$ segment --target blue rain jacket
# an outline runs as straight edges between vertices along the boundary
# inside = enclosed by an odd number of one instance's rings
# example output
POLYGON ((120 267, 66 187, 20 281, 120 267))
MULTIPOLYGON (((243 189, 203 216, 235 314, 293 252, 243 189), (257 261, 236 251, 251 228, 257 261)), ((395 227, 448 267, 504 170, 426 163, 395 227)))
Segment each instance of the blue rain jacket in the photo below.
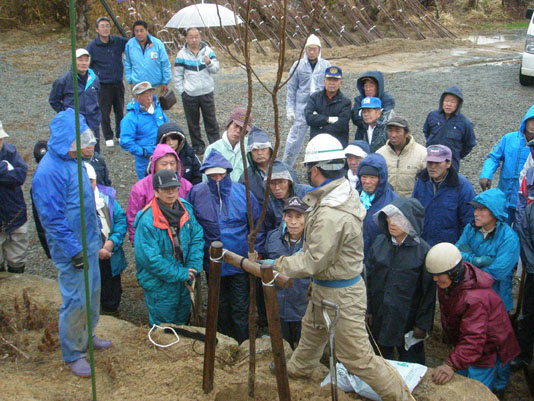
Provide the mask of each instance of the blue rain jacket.
POLYGON ((519 258, 520 250, 519 238, 513 229, 507 224, 506 199, 504 193, 496 188, 492 188, 479 194, 473 199, 488 208, 498 221, 495 229, 484 238, 478 227, 473 222, 466 226, 456 245, 459 249, 468 245, 471 251, 462 253, 463 259, 473 264, 474 257, 487 256, 494 259, 489 266, 476 266, 491 275, 494 280, 492 287, 500 296, 508 312, 513 309, 512 286, 513 269, 519 258))
POLYGON ((356 86, 360 94, 354 98, 354 105, 352 109, 352 120, 355 125, 366 131, 367 128, 360 114, 361 101, 366 97, 364 91, 363 87, 364 81, 363 83, 364 78, 372 78, 378 83, 378 93, 377 97, 381 99, 383 113, 393 110, 395 106, 395 101, 392 95, 384 90, 384 79, 383 74, 379 71, 368 71, 358 78, 356 86))
POLYGON ((418 199, 425 209, 425 217, 422 237, 432 246, 440 242, 446 242, 455 243, 462 233, 465 226, 473 220, 473 207, 467 203, 472 201, 475 196, 474 190, 470 182, 463 176, 457 173, 455 169, 451 167, 448 172, 447 176, 435 193, 434 189, 434 185, 428 174, 426 168, 418 174, 412 197, 418 199))
MULTIPOLYGON (((77 86, 79 101, 79 107, 80 113, 84 116, 88 126, 97 134, 99 131, 99 125, 101 121, 101 112, 98 101, 100 89, 100 82, 98 76, 89 68, 87 72, 88 76, 85 85, 77 75, 77 86)), ((54 81, 49 97, 49 103, 54 110, 58 113, 70 108, 75 109, 72 70, 64 74, 54 81)))
POLYGON ((172 323, 185 325, 189 318, 191 302, 189 293, 184 283, 189 279, 189 269, 194 269, 199 273, 202 269, 202 261, 204 244, 202 228, 194 216, 192 205, 182 199, 178 200, 185 211, 180 222, 179 238, 183 256, 183 261, 177 260, 175 256, 175 246, 170 227, 154 197, 150 204, 137 214, 134 224, 135 230, 135 252, 137 272, 136 276, 140 285, 145 291, 145 298, 149 314, 149 324, 172 323))
POLYGON ((357 174, 360 181, 356 185, 357 192, 361 194, 363 190, 361 183, 361 178, 360 171, 362 167, 368 165, 377 168, 379 172, 379 182, 375 191, 375 196, 364 220, 363 226, 364 242, 364 258, 366 258, 376 237, 382 233, 380 228, 373 219, 373 215, 381 209, 395 200, 398 196, 394 191, 392 187, 388 182, 388 175, 387 164, 383 156, 376 153, 372 153, 362 160, 358 167, 357 174))
MULTIPOLYGON (((71 258, 82 251, 80 208, 77 161, 68 155, 71 144, 75 139, 75 132, 74 125, 75 113, 73 109, 68 109, 55 115, 50 125, 50 139, 48 143, 48 151, 39 164, 33 178, 32 189, 35 204, 44 229, 46 233, 46 237, 54 263, 71 263, 71 258)), ((102 244, 93 191, 85 167, 82 167, 85 222, 88 254, 97 253, 102 244)), ((88 127, 84 117, 80 114, 80 132, 85 131, 88 127)))
POLYGON ((171 80, 171 65, 164 45, 162 41, 149 34, 148 35, 148 43, 143 51, 137 39, 133 37, 126 43, 124 65, 125 75, 127 82, 134 85, 141 82, 146 81, 150 82, 152 86, 165 85, 169 84, 171 80))
MULTIPOLYGON (((245 186, 232 181, 229 174, 232 169, 231 164, 214 148, 205 160, 201 168, 201 172, 212 167, 221 167, 226 169, 228 173, 225 178, 218 182, 211 180, 195 185, 187 195, 187 200, 193 205, 195 216, 204 230, 204 268, 209 271, 209 247, 213 241, 221 241, 226 249, 245 257, 248 255, 247 237, 249 232, 245 186)), ((250 194, 253 220, 255 224, 260 217, 261 209, 254 195, 250 194)), ((222 263, 222 276, 245 273, 243 271, 226 263, 222 263)), ((265 234, 262 228, 256 237, 255 248, 259 254, 263 254, 265 234)))
MULTIPOLYGON (((276 287, 276 291, 279 311, 281 319, 287 322, 300 322, 304 316, 308 303, 307 294, 307 290, 311 282, 311 278, 295 278, 292 288, 287 289, 276 287)), ((302 247, 302 238, 298 243, 290 244, 285 222, 282 222, 277 228, 269 232, 265 244, 265 253, 267 258, 274 260, 281 256, 290 256, 300 251, 302 247)))
POLYGON ((110 260, 112 276, 118 276, 127 266, 127 261, 122 246, 127 230, 127 220, 126 215, 116 200, 116 192, 113 188, 101 185, 97 185, 101 196, 105 201, 109 212, 111 225, 108 239, 114 243, 114 246, 110 260))
POLYGON ((463 104, 463 95, 461 91, 456 85, 444 91, 441 96, 438 109, 429 113, 423 127, 423 131, 426 141, 426 146, 437 144, 445 145, 451 149, 453 159, 452 164, 455 169, 459 171, 460 160, 469 154, 476 144, 476 140, 472 122, 460 112, 463 104), (457 110, 451 116, 448 121, 443 110, 443 100, 446 94, 451 94, 459 98, 459 102, 457 110))
POLYGON ((499 177, 498 188, 503 191, 506 197, 506 207, 511 207, 515 208, 517 203, 517 195, 519 188, 519 176, 525 162, 529 154, 529 148, 526 143, 524 132, 527 120, 534 117, 534 105, 525 114, 518 131, 509 133, 503 136, 499 142, 494 145, 492 150, 488 155, 481 171, 480 178, 492 179, 494 174, 501 164, 502 165, 499 177))
POLYGON ((27 165, 18 153, 15 146, 4 141, 3 145, 0 149, 0 232, 9 234, 24 224, 27 220, 26 204, 24 198, 22 186, 26 179, 27 173, 27 165), (8 164, 1 161, 8 161, 14 169, 9 170, 8 164))
POLYGON ((123 149, 131 153, 135 157, 136 171, 139 179, 144 178, 146 174, 146 167, 149 161, 149 158, 153 153, 157 143, 157 132, 159 126, 168 121, 167 117, 163 111, 155 95, 153 96, 154 113, 150 115, 147 111, 142 111, 139 103, 135 98, 126 106, 127 114, 121 121, 121 131, 120 144, 123 149))

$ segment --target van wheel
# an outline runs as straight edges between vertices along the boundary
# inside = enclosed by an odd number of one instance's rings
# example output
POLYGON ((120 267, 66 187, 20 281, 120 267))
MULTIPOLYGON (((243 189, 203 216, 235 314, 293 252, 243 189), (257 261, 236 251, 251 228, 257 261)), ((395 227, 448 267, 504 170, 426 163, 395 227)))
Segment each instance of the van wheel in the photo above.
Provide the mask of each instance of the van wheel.
POLYGON ((519 81, 522 86, 528 86, 532 85, 533 81, 533 77, 521 74, 521 68, 520 66, 519 75, 519 81))

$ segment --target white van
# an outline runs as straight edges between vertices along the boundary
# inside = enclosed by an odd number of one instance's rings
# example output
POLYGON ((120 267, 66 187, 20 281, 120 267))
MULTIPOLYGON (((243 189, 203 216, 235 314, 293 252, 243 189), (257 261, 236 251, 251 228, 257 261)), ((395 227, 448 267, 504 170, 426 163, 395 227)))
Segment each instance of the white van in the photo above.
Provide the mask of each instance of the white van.
POLYGON ((521 65, 519 73, 519 80, 521 85, 528 86, 534 83, 534 15, 534 9, 527 9, 525 16, 530 21, 526 36, 526 40, 524 52, 523 52, 521 65))

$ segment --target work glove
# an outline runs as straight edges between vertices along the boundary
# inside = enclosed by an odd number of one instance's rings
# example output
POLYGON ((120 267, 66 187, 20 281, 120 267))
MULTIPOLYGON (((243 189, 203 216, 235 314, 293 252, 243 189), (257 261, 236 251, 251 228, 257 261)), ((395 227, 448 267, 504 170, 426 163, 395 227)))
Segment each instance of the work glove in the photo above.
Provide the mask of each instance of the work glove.
POLYGON ((80 252, 71 258, 71 262, 74 268, 80 270, 84 269, 83 254, 84 253, 80 252))
POLYGON ((484 191, 491 188, 491 180, 486 178, 480 178, 479 180, 479 184, 482 190, 483 191, 484 191))
POLYGON ((472 259, 472 263, 476 266, 480 268, 483 268, 488 266, 492 264, 494 260, 494 258, 487 256, 478 256, 480 257, 475 257, 472 259))
POLYGON ((295 113, 293 112, 287 112, 287 121, 288 119, 289 123, 293 123, 293 122, 295 119, 295 113))
POLYGON ((335 116, 330 116, 329 118, 328 116, 328 121, 326 121, 330 124, 336 123, 339 119, 339 117, 335 116))
POLYGON ((272 265, 270 266, 274 265, 274 260, 272 259, 264 259, 262 260, 257 260, 256 262, 263 265, 272 265))
POLYGON ((459 251, 465 253, 471 253, 473 252, 472 249, 468 243, 464 243, 458 247, 459 251))

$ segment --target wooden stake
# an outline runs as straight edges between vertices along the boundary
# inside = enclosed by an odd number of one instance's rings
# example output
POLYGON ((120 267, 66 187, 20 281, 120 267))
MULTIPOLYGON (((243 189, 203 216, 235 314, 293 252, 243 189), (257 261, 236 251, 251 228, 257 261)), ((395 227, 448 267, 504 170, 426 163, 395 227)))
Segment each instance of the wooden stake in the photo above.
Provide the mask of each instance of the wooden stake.
POLYGON ((213 390, 215 354, 218 314, 221 271, 223 244, 219 241, 214 241, 211 246, 209 251, 210 257, 210 268, 208 284, 208 305, 206 322, 204 358, 203 375, 203 382, 202 387, 205 394, 209 393, 213 390))
POLYGON ((285 356, 281 331, 281 326, 276 294, 276 290, 274 286, 274 279, 273 270, 271 265, 261 265, 261 276, 263 284, 263 291, 265 299, 267 316, 272 349, 275 366, 278 393, 280 401, 291 401, 285 356))

